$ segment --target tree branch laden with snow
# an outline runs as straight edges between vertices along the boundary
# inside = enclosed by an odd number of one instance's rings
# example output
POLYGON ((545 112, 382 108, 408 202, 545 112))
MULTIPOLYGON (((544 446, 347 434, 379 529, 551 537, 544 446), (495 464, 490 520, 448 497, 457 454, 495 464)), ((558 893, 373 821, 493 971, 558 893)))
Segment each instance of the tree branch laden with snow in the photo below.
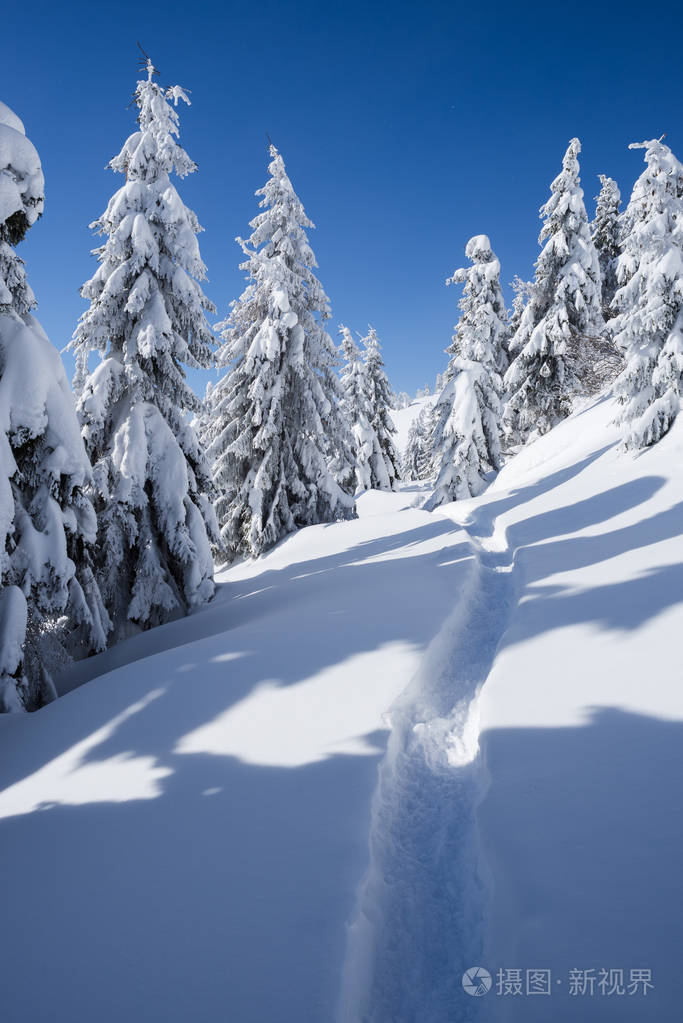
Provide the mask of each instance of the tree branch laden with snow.
POLYGON ((337 374, 338 353, 324 325, 330 317, 329 301, 313 270, 318 267, 305 230, 313 227, 286 174, 284 162, 276 147, 270 146, 269 180, 258 193, 263 211, 251 221, 252 234, 247 241, 238 240, 247 258, 241 266, 248 274, 249 285, 219 328, 223 341, 218 360, 227 371, 212 393, 209 432, 214 484, 218 493, 216 508, 223 548, 228 558, 259 555, 294 530, 309 525, 351 518, 356 514, 352 492, 351 440, 340 406, 342 394, 337 374))
POLYGON ((536 275, 515 334, 509 345, 511 364, 504 377, 508 398, 504 412, 505 431, 509 442, 516 443, 534 434, 543 434, 570 413, 574 398, 582 392, 582 376, 591 369, 591 338, 600 335, 603 329, 601 282, 598 258, 591 234, 580 185, 578 156, 581 149, 579 139, 572 139, 564 156, 562 171, 551 184, 551 197, 539 212, 543 222, 538 244, 545 243, 536 263, 536 275), (570 341, 581 340, 578 359, 568 351, 570 341))
POLYGON ((24 134, 23 124, 4 104, 0 104, 0 538, 0 710, 36 709, 55 695, 51 674, 72 656, 83 656, 104 648, 110 623, 92 572, 92 552, 96 537, 95 513, 86 492, 91 480, 91 470, 80 434, 73 399, 59 355, 31 313, 36 303, 26 277, 25 267, 13 248, 42 213, 44 182, 38 153, 24 134))
POLYGON ((81 318, 71 345, 77 360, 76 386, 83 435, 94 469, 99 551, 97 566, 101 588, 120 637, 134 627, 147 628, 210 600, 214 590, 210 539, 217 535, 208 495, 211 489, 208 465, 187 416, 201 405, 187 382, 185 369, 211 366, 213 336, 205 314, 215 310, 198 283, 207 277, 196 237, 201 228, 193 211, 185 206, 169 176, 175 172, 181 179, 197 168, 179 144, 177 103, 190 101, 180 87, 164 89, 150 78, 136 87, 138 127, 109 166, 127 178, 92 228, 107 239, 96 251, 100 267, 80 292, 91 304, 81 318), (90 372, 87 361, 92 351, 100 354, 99 364, 90 372))

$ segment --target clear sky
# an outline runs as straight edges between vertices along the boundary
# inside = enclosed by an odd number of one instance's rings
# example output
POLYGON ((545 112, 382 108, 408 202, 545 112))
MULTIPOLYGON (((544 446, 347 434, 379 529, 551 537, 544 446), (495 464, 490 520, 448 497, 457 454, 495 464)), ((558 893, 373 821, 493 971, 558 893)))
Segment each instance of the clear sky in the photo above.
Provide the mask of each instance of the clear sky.
POLYGON ((257 208, 253 193, 266 179, 266 130, 283 154, 291 180, 318 229, 311 234, 321 280, 331 300, 334 332, 339 321, 361 331, 370 322, 379 330, 392 386, 412 393, 446 366, 445 349, 458 314, 459 289, 444 287, 444 278, 464 262, 464 247, 471 234, 487 233, 502 263, 503 280, 531 276, 537 252, 538 214, 571 136, 582 139, 582 180, 591 217, 600 171, 616 177, 626 199, 642 165, 642 152, 628 152, 628 143, 667 134, 667 142, 683 157, 683 78, 679 54, 683 17, 678 4, 545 3, 344 0, 185 2, 39 2, 4 4, 0 97, 21 116, 40 153, 46 176, 46 210, 21 249, 39 302, 38 316, 59 349, 68 341, 84 304, 77 290, 95 269, 89 225, 122 180, 104 167, 134 128, 134 110, 127 108, 137 77, 138 39, 161 70, 161 82, 191 89, 192 106, 181 110, 181 141, 200 169, 178 187, 206 229, 199 241, 211 282, 205 288, 223 316, 244 287, 235 235, 244 235, 257 208))

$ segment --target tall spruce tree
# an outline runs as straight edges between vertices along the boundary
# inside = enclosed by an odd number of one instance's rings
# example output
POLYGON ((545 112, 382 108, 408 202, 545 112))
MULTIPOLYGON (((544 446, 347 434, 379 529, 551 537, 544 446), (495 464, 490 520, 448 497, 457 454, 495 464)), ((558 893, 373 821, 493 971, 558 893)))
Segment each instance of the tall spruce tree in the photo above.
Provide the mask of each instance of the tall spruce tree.
POLYGON ((572 139, 564 157, 562 171, 552 183, 550 200, 539 210, 543 223, 538 244, 545 243, 536 263, 535 279, 515 334, 509 345, 511 364, 503 379, 509 396, 504 412, 504 424, 508 440, 514 443, 524 440, 534 431, 541 435, 570 413, 574 397, 583 392, 585 376, 591 373, 593 339, 603 330, 601 284, 598 257, 591 235, 580 185, 578 157, 581 147, 578 139, 572 139))
POLYGON ((370 466, 370 488, 383 490, 396 490, 400 479, 400 459, 394 440, 396 429, 390 413, 393 397, 393 393, 386 374, 381 352, 381 344, 375 329, 369 326, 367 335, 362 338, 364 369, 364 387, 370 414, 370 425, 378 442, 380 457, 371 459, 370 466))
POLYGON ((451 356, 446 375, 448 381, 440 395, 434 410, 432 435, 433 457, 438 475, 433 493, 425 505, 429 510, 447 502, 478 495, 486 485, 486 474, 501 465, 500 434, 502 381, 499 372, 508 320, 500 284, 500 264, 492 250, 488 236, 481 235, 471 238, 466 247, 466 256, 472 263, 471 267, 457 270, 446 283, 463 283, 465 287, 459 304, 462 314, 448 352, 451 356))
POLYGON ((620 192, 616 182, 611 178, 601 174, 599 178, 601 185, 600 193, 596 198, 596 214, 591 226, 592 237, 598 256, 601 275, 601 288, 603 315, 606 320, 613 315, 612 304, 618 285, 617 276, 617 263, 620 252, 620 192))
POLYGON ((91 555, 96 531, 94 511, 85 491, 92 475, 80 434, 72 396, 59 355, 30 311, 37 305, 23 265, 14 248, 43 212, 44 180, 38 153, 25 135, 21 120, 0 102, 0 585, 0 711, 33 710, 55 696, 50 672, 72 657, 103 649, 110 624, 91 570, 91 555))
MULTIPOLYGON (((392 486, 390 470, 386 463, 385 452, 373 424, 377 412, 372 403, 367 368, 360 349, 354 340, 349 328, 341 326, 342 341, 341 346, 344 362, 341 378, 344 397, 342 407, 352 433, 356 488, 362 492, 371 489, 390 490, 392 486)), ((380 417, 380 422, 384 424, 386 417, 380 417)), ((381 391, 386 397, 386 388, 381 391)))
POLYGON ((220 328, 223 342, 218 358, 227 371, 212 393, 213 440, 209 452, 214 464, 214 483, 219 496, 215 506, 226 556, 258 556, 296 528, 355 516, 353 497, 335 476, 344 477, 350 448, 347 427, 339 404, 343 393, 336 373, 337 351, 324 325, 330 316, 329 301, 313 270, 318 267, 305 230, 313 226, 293 189, 280 153, 271 145, 268 182, 257 193, 263 211, 251 221, 252 233, 248 241, 237 239, 248 259, 240 267, 248 272, 250 283, 220 328))
POLYGON ((432 474, 431 431, 431 420, 430 413, 426 408, 422 408, 411 424, 409 430, 405 449, 402 460, 402 468, 403 478, 407 480, 420 481, 428 479, 432 474))
POLYGON ((618 314, 611 324, 615 343, 625 353, 626 365, 615 384, 615 393, 622 408, 617 420, 623 427, 625 445, 630 448, 641 448, 655 443, 669 430, 679 411, 683 371, 683 166, 660 139, 629 146, 645 150, 646 169, 636 182, 625 216, 629 228, 618 266, 619 289, 613 301, 618 314))
POLYGON ((519 326, 525 308, 531 294, 532 286, 531 282, 525 281, 516 274, 510 284, 513 292, 513 301, 508 320, 507 336, 505 344, 506 353, 509 366, 509 347, 511 338, 513 338, 519 326))
POLYGON ((341 376, 341 382, 343 395, 341 406, 353 439, 354 484, 357 490, 363 491, 371 488, 372 462, 383 465, 382 456, 377 437, 370 424, 372 413, 368 400, 365 376, 365 369, 360 350, 348 327, 340 324, 342 357, 344 361, 341 376))
POLYGON ((71 345, 76 354, 78 406, 84 440, 94 468, 95 504, 99 520, 97 575, 119 639, 133 629, 152 627, 210 599, 214 592, 213 569, 209 540, 215 528, 207 493, 210 487, 208 467, 187 413, 199 411, 199 401, 187 383, 184 367, 208 367, 212 362, 212 332, 204 313, 215 310, 197 283, 207 276, 196 238, 200 228, 195 214, 183 204, 169 175, 173 172, 182 178, 197 168, 178 143, 178 100, 190 103, 181 87, 163 88, 154 81, 155 69, 147 60, 147 78, 137 83, 138 127, 109 166, 126 177, 125 184, 114 194, 102 216, 90 226, 107 240, 97 251, 99 269, 80 292, 91 304, 80 320, 71 345), (99 365, 88 373, 88 355, 99 352, 99 365))

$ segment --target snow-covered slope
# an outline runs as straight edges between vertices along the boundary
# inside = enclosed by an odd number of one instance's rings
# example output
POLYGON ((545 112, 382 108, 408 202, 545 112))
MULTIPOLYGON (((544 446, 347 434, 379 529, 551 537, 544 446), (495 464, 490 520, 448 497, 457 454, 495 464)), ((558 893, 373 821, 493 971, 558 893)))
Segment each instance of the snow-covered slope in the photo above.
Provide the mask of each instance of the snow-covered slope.
MULTIPOLYGON (((500 622, 500 647, 479 703, 481 743, 489 787, 478 813, 482 857, 490 876, 491 898, 485 934, 485 962, 490 968, 552 969, 552 1020, 561 1021, 675 1020, 683 1002, 680 950, 683 945, 681 858, 683 851, 683 692, 679 638, 683 627, 683 422, 656 447, 637 456, 622 454, 616 444, 611 402, 603 401, 574 417, 518 456, 501 474, 489 492, 468 510, 451 508, 454 520, 467 523, 487 570, 508 579, 514 611, 500 622), (651 969, 654 989, 629 989, 631 970, 651 969), (611 992, 602 970, 623 970, 626 993, 611 992), (572 971, 593 971, 594 995, 588 973, 585 986, 572 971)), ((548 997, 495 996, 495 987, 481 1011, 481 1019, 532 1021, 548 1019, 548 997)))
POLYGON ((403 456, 407 444, 410 427, 422 410, 431 408, 436 400, 437 395, 431 395, 426 397, 413 399, 410 405, 402 409, 392 409, 390 414, 397 431, 394 440, 399 453, 403 456))
POLYGON ((603 400, 582 411, 513 458, 482 498, 443 507, 431 515, 410 507, 416 492, 362 497, 361 520, 301 531, 261 560, 225 571, 215 603, 189 618, 158 629, 88 662, 91 671, 111 670, 34 715, 0 719, 0 874, 32 878, 30 885, 5 884, 1 1016, 12 1023, 235 1020, 239 1023, 406 1023, 675 1020, 683 1003, 681 898, 683 713, 678 630, 683 628, 683 422, 653 449, 636 457, 618 452, 610 402, 603 400), (496 994, 496 970, 521 970, 550 969, 552 996, 496 994), (461 986, 464 969, 485 966, 495 982, 484 998, 470 997, 461 986), (625 993, 601 994, 599 970, 624 970, 625 993), (593 969, 595 994, 572 994, 571 971, 593 969), (629 970, 651 969, 654 988, 628 994, 629 970))
MULTIPOLYGON (((449 521, 418 510, 385 513, 370 494, 371 515, 349 523, 313 527, 293 536, 257 563, 244 564, 223 573, 218 597, 206 610, 125 643, 90 664, 105 669, 126 649, 138 660, 103 675, 33 715, 0 718, 0 876, 4 877, 0 1019, 9 1023, 122 1023, 216 1023, 219 1019, 245 1023, 331 1021, 334 1017, 344 955, 345 928, 367 860, 367 831, 377 766, 386 744, 385 712, 414 675, 421 657, 457 597, 459 566, 451 564, 458 531, 449 521), (14 877, 31 878, 30 886, 14 884, 14 877)), ((386 495, 392 508, 401 495, 386 495)))

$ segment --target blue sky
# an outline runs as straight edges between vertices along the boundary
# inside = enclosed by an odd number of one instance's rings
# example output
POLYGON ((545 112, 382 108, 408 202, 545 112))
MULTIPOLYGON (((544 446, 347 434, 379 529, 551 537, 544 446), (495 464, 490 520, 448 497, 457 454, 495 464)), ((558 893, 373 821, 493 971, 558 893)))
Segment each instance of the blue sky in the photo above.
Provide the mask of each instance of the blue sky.
POLYGON ((121 179, 103 168, 134 128, 134 111, 127 108, 137 78, 138 38, 162 72, 161 81, 191 89, 192 107, 181 112, 181 140, 200 169, 178 187, 206 229, 199 242, 211 279, 206 289, 222 316, 244 287, 235 235, 245 235, 257 208, 253 193, 266 180, 266 130, 281 150, 294 186, 318 229, 311 234, 321 280, 332 302, 333 320, 362 331, 370 321, 380 333, 392 385, 413 392, 445 367, 444 350, 457 317, 458 289, 444 287, 444 278, 464 262, 464 247, 471 234, 488 233, 501 260, 504 281, 531 275, 537 252, 538 214, 571 136, 583 140, 582 177, 590 216, 600 171, 616 177, 626 199, 642 165, 642 152, 628 152, 628 143, 667 133, 667 142, 683 157, 683 80, 673 40, 680 38, 683 16, 674 4, 649 16, 643 5, 577 2, 570 5, 437 2, 229 2, 65 3, 13 5, 3 12, 2 99, 21 116, 43 159, 47 190, 46 213, 21 248, 39 301, 38 315, 57 347, 65 345, 84 306, 77 289, 95 269, 88 223, 100 213, 121 179))

